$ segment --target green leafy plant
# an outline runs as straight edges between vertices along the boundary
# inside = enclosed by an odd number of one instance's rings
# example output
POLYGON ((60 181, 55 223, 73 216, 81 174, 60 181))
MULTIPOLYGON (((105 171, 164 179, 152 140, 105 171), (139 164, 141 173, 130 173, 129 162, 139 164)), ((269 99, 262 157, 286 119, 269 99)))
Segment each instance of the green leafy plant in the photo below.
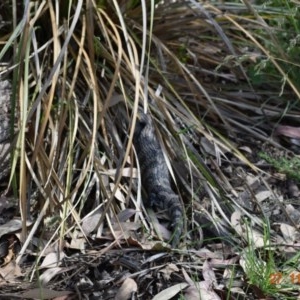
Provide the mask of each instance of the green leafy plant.
POLYGON ((274 168, 292 178, 298 180, 296 181, 300 181, 300 158, 296 156, 295 156, 291 158, 287 158, 283 157, 275 158, 266 153, 262 152, 258 154, 261 158, 265 160, 273 166, 274 168))

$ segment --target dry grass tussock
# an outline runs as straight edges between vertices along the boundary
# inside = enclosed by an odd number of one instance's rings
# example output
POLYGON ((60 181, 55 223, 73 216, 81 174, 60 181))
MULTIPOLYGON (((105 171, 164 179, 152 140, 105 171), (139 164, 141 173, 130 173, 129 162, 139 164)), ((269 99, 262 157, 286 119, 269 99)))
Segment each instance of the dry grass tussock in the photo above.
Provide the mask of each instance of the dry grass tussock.
POLYGON ((233 2, 167 1, 103 1, 79 0, 73 1, 15 1, 0 4, 2 21, 0 43, 1 78, 10 79, 12 86, 12 116, 15 116, 11 176, 1 188, 9 195, 13 195, 18 199, 22 224, 22 243, 21 255, 34 246, 42 254, 51 246, 80 248, 89 243, 100 243, 104 254, 110 248, 138 245, 147 249, 168 247, 149 242, 170 238, 169 233, 161 228, 155 214, 143 206, 140 177, 132 142, 135 124, 141 110, 151 114, 174 181, 174 186, 186 208, 186 224, 185 241, 188 248, 200 247, 201 243, 192 242, 203 238, 198 226, 204 226, 204 241, 209 241, 211 237, 221 236, 221 240, 241 246, 247 244, 250 238, 239 221, 242 214, 248 217, 252 225, 257 227, 260 246, 264 245, 264 222, 250 213, 240 202, 240 195, 226 172, 240 166, 241 177, 254 180, 243 185, 243 191, 249 188, 253 194, 252 183, 258 181, 273 197, 274 191, 265 179, 267 171, 252 163, 247 154, 266 142, 282 149, 277 140, 270 138, 275 127, 284 119, 298 120, 299 87, 297 73, 298 64, 291 60, 278 27, 280 14, 290 18, 289 11, 277 12, 275 8, 252 4, 245 0, 243 4, 233 2), (249 145, 258 140, 258 145, 249 150, 249 145))

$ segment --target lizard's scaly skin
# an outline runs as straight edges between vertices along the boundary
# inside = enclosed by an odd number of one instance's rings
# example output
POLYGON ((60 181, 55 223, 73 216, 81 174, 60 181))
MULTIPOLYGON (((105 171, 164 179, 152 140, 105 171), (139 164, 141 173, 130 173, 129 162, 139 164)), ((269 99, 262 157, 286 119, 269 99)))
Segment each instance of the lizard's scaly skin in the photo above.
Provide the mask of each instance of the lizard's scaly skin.
POLYGON ((148 195, 148 206, 154 206, 161 210, 166 210, 172 222, 171 224, 173 232, 172 245, 175 248, 178 244, 183 231, 183 209, 179 197, 171 188, 170 175, 162 150, 155 134, 153 124, 150 116, 145 114, 141 114, 141 119, 137 122, 134 138, 134 143, 137 153, 141 170, 142 182, 145 189, 148 195))
POLYGON ((7 155, 7 151, 10 146, 10 128, 11 106, 11 101, 10 103, 11 95, 11 86, 8 80, 4 80, 0 77, 0 180, 1 180, 8 175, 10 171, 9 166, 9 160, 10 158, 8 153, 7 155))

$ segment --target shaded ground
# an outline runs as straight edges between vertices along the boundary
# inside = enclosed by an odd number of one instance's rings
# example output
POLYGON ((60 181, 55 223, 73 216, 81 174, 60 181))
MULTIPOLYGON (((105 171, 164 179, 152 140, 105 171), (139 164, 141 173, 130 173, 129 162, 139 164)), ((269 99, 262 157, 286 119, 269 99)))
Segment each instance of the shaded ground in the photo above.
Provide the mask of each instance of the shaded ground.
MULTIPOLYGON (((101 238, 89 239, 89 245, 79 236, 65 241, 64 251, 60 253, 60 262, 56 264, 59 253, 48 245, 31 284, 29 280, 38 257, 34 250, 27 250, 19 266, 15 266, 15 260, 2 262, 1 273, 1 298, 12 299, 13 295, 22 298, 36 298, 41 293, 40 284, 44 283, 43 299, 114 299, 178 299, 181 295, 188 299, 199 299, 199 295, 207 299, 280 299, 280 290, 276 290, 276 284, 284 280, 290 288, 290 295, 297 293, 297 288, 293 290, 292 285, 297 283, 297 273, 291 277, 296 270, 285 268, 279 271, 273 270, 264 273, 260 262, 272 259, 283 262, 297 254, 299 235, 293 226, 299 219, 299 206, 296 200, 299 193, 298 187, 294 180, 288 178, 259 157, 258 152, 264 151, 274 156, 291 155, 272 146, 262 145, 250 139, 239 145, 254 165, 263 171, 254 171, 237 161, 228 154, 219 167, 212 155, 207 161, 207 166, 225 180, 221 184, 228 197, 235 200, 240 209, 233 211, 231 215, 225 215, 221 223, 227 220, 231 223, 230 240, 221 231, 219 235, 211 231, 212 226, 203 226, 204 237, 189 234, 186 239, 186 244, 182 243, 182 249, 171 250, 167 243, 145 240, 146 235, 140 233, 142 229, 128 219, 123 229, 125 236, 115 229, 115 233, 120 237, 115 241, 109 232, 101 238), (259 285, 269 281, 269 290, 265 290, 259 285), (272 248, 268 249, 268 236, 272 244, 272 248), (249 276, 249 269, 256 274, 249 276), (233 240, 237 240, 236 245, 231 244, 233 240), (85 250, 78 249, 85 244, 85 250)), ((12 204, 2 211, 2 229, 15 217, 12 204)), ((204 194, 201 204, 211 210, 212 204, 204 194)), ((30 247, 35 248, 36 239, 30 247)), ((227 230, 229 226, 219 227, 227 230)), ((46 239, 38 241, 45 243, 46 239)))

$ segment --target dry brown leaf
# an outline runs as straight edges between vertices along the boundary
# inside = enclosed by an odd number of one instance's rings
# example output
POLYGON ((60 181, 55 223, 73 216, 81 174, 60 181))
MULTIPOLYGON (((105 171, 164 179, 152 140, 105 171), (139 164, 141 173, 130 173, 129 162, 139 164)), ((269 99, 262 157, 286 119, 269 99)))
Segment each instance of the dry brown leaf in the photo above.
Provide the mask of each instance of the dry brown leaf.
POLYGON ((166 240, 166 241, 170 240, 172 234, 171 233, 168 229, 159 222, 157 215, 152 209, 147 209, 148 215, 151 220, 151 223, 155 231, 155 232, 161 240, 166 240))
POLYGON ((103 213, 103 209, 102 208, 98 208, 97 210, 85 217, 84 218, 82 222, 82 226, 83 232, 87 235, 94 231, 97 226, 102 213, 103 213))
POLYGON ((243 226, 242 228, 241 223, 242 213, 240 211, 236 210, 236 211, 232 213, 231 218, 231 224, 234 229, 239 235, 243 235, 243 226))
MULTIPOLYGON (((22 226, 22 221, 18 219, 14 219, 7 222, 7 223, 0 226, 0 236, 4 235, 5 234, 15 232, 19 230, 21 230, 22 226)), ((29 226, 33 223, 29 221, 27 221, 26 224, 28 226, 29 226)))
POLYGON ((70 248, 75 249, 82 250, 86 248, 86 238, 84 237, 82 232, 78 230, 74 230, 72 233, 72 237, 71 242, 69 245, 70 248))
MULTIPOLYGON (((259 248, 267 246, 269 243, 270 245, 270 240, 266 240, 262 232, 259 231, 254 229, 250 229, 250 234, 248 234, 248 240, 250 238, 252 243, 254 247, 259 248)), ((245 236, 245 240, 247 237, 247 236, 245 236)))
POLYGON ((213 258, 217 258, 221 259, 223 258, 223 254, 219 252, 215 251, 212 251, 206 248, 202 248, 196 251, 193 251, 193 253, 199 257, 204 259, 213 258))
POLYGON ((115 297, 116 300, 124 300, 131 299, 132 295, 132 294, 137 292, 137 284, 134 280, 130 278, 126 278, 121 286, 118 291, 115 297))
POLYGON ((47 254, 42 263, 40 268, 52 268, 58 266, 59 263, 65 256, 64 252, 60 252, 59 256, 57 252, 52 252, 47 254))
POLYGON ((185 280, 189 283, 189 287, 183 291, 183 292, 185 299, 192 300, 204 299, 207 300, 214 300, 212 299, 220 300, 219 296, 212 290, 212 285, 211 281, 207 281, 197 282, 193 281, 183 267, 182 270, 185 280))
POLYGON ((167 300, 172 298, 178 294, 178 293, 182 292, 185 288, 189 286, 187 283, 180 283, 175 285, 174 285, 160 292, 153 297, 152 300, 167 300))
POLYGON ((289 244, 293 244, 298 237, 297 230, 296 228, 287 224, 282 223, 280 226, 280 229, 283 235, 283 237, 286 243, 289 244))
POLYGON ((28 298, 31 299, 50 299, 69 295, 73 292, 67 291, 57 291, 46 288, 34 288, 36 289, 32 289, 20 294, 21 298, 24 299, 28 298))
POLYGON ((216 152, 215 154, 215 147, 213 143, 205 137, 202 137, 200 141, 201 146, 202 146, 206 153, 211 154, 209 155, 215 156, 216 152))
POLYGON ((252 243, 253 247, 258 248, 262 247, 266 245, 266 242, 264 237, 262 233, 252 228, 242 220, 242 213, 239 211, 235 211, 231 216, 231 222, 232 226, 241 237, 242 237, 246 240, 252 243))
POLYGON ((167 253, 163 252, 159 252, 161 253, 157 253, 148 257, 149 258, 145 259, 144 263, 149 263, 157 260, 162 258, 163 257, 167 256, 167 253))
POLYGON ((281 125, 277 127, 274 134, 281 135, 288 137, 295 138, 299 139, 300 137, 300 129, 299 127, 287 126, 281 125))
POLYGON ((16 261, 12 261, 6 265, 5 266, 0 268, 0 277, 1 277, 0 281, 4 280, 7 282, 14 281, 15 278, 21 276, 22 274, 20 267, 14 262, 16 261))
POLYGON ((53 267, 55 268, 50 268, 45 271, 39 278, 39 279, 41 283, 41 284, 45 286, 51 279, 59 273, 60 273, 60 271, 64 268, 58 267, 53 267))
POLYGON ((210 261, 210 265, 214 267, 217 266, 215 267, 226 266, 230 266, 237 263, 239 259, 239 256, 237 255, 234 256, 228 259, 223 259, 215 258, 217 259, 212 258, 210 261))
POLYGON ((141 224, 134 222, 121 222, 119 223, 115 223, 112 227, 114 230, 119 231, 127 232, 131 231, 135 231, 141 228, 141 224))
POLYGON ((285 208, 287 213, 293 221, 294 221, 297 225, 300 219, 300 211, 296 209, 295 208, 292 204, 287 204, 285 208))
MULTIPOLYGON (((117 188, 114 196, 115 196, 116 199, 123 203, 127 202, 126 201, 126 197, 125 199, 124 195, 119 188, 117 188)), ((110 187, 111 191, 113 191, 115 187, 116 186, 112 183, 110 183, 110 187)))
POLYGON ((131 236, 135 234, 135 232, 142 226, 138 223, 132 222, 126 222, 122 223, 117 223, 110 227, 113 231, 113 235, 110 230, 109 232, 107 229, 106 237, 111 237, 111 239, 115 239, 122 240, 120 239, 127 240, 131 237, 131 236))
POLYGON ((62 295, 64 296, 59 296, 52 299, 55 300, 68 300, 68 299, 72 300, 75 299, 71 296, 70 298, 70 295, 62 295))
POLYGON ((107 230, 106 234, 102 236, 98 237, 97 235, 97 238, 100 238, 108 240, 119 240, 117 241, 128 239, 130 237, 130 233, 122 230, 122 229, 119 228, 118 230, 114 230, 113 233, 113 234, 109 231, 107 230))
POLYGON ((177 266, 175 264, 171 263, 169 264, 167 264, 166 267, 165 267, 158 272, 163 273, 163 276, 165 280, 170 280, 171 275, 175 272, 179 272, 179 270, 177 266))
POLYGON ((288 186, 288 194, 290 198, 298 198, 300 195, 300 191, 298 186, 294 181, 290 180, 287 182, 288 186))
POLYGON ((124 222, 131 218, 131 217, 137 213, 137 210, 129 208, 125 208, 127 209, 122 210, 117 216, 118 221, 120 222, 124 222))
POLYGON ((200 141, 200 143, 204 150, 209 154, 215 157, 218 157, 220 152, 221 152, 224 154, 228 152, 229 151, 220 145, 218 145, 211 140, 210 140, 206 137, 202 137, 200 141))
MULTIPOLYGON (((121 171, 122 176, 127 177, 137 178, 137 172, 135 168, 123 168, 121 171)), ((109 176, 115 176, 118 170, 116 169, 110 169, 104 172, 100 172, 103 174, 109 176)))
POLYGON ((182 268, 182 272, 185 279, 188 284, 189 282, 189 285, 193 285, 194 282, 193 281, 188 274, 185 269, 186 268, 182 268))
POLYGON ((195 282, 186 289, 183 291, 184 297, 185 300, 197 300, 201 299, 210 300, 221 300, 217 293, 212 290, 212 285, 210 282, 206 281, 202 281, 200 282, 195 282))
POLYGON ((250 154, 252 154, 252 151, 250 147, 246 146, 242 146, 237 149, 239 149, 244 151, 250 154))
POLYGON ((202 274, 205 281, 210 282, 215 286, 217 283, 217 279, 215 273, 212 268, 210 263, 206 260, 203 265, 203 267, 202 274))
POLYGON ((265 191, 261 191, 256 194, 255 197, 259 203, 260 202, 261 202, 271 197, 272 196, 272 192, 269 190, 263 190, 265 191))
POLYGON ((164 242, 160 241, 151 241, 147 240, 142 242, 140 241, 142 240, 133 238, 133 236, 130 236, 127 240, 127 242, 129 245, 136 246, 140 247, 141 249, 148 250, 152 250, 161 251, 170 250, 170 245, 164 242))

